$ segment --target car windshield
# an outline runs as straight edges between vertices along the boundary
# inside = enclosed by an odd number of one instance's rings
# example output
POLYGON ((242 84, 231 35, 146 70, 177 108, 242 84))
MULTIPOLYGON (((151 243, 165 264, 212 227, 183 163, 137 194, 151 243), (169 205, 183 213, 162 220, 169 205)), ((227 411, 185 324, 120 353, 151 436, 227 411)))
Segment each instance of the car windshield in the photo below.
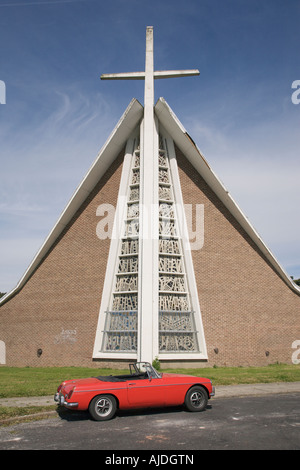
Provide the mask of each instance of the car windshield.
POLYGON ((136 362, 138 363, 130 364, 130 371, 132 375, 135 374, 142 374, 147 373, 148 377, 155 378, 161 378, 161 376, 151 364, 147 362, 136 362))

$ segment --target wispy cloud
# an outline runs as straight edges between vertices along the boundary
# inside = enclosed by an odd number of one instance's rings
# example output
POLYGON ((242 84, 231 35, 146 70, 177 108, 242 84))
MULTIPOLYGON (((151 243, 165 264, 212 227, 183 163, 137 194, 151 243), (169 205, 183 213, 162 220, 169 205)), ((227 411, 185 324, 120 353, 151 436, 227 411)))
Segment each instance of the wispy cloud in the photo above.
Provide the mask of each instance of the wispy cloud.
POLYGON ((40 247, 41 243, 41 239, 39 238, 30 237, 26 238, 26 236, 20 237, 17 231, 14 237, 0 242, 0 258, 1 262, 0 277, 0 292, 7 292, 15 286, 24 273, 40 247))
MULTIPOLYGON (((299 238, 300 228, 299 205, 299 190, 300 170, 299 147, 300 149, 299 121, 290 100, 283 98, 281 102, 277 104, 277 112, 264 109, 264 113, 249 122, 245 113, 242 119, 237 119, 240 103, 233 99, 229 106, 228 116, 225 122, 223 111, 214 115, 212 119, 208 112, 211 108, 207 107, 208 115, 201 119, 196 114, 188 117, 189 131, 210 165, 251 223, 288 273, 300 278, 300 261, 299 238)), ((244 97, 243 105, 246 109, 250 109, 253 95, 244 97)), ((255 107, 260 110, 258 103, 255 107)))
POLYGON ((31 1, 27 2, 26 1, 20 2, 13 2, 0 4, 0 8, 3 7, 23 7, 39 5, 59 4, 72 3, 86 2, 90 0, 49 0, 41 1, 39 0, 35 2, 31 1))
MULTIPOLYGON (((153 23, 155 30, 155 63, 161 68, 200 68, 200 79, 156 81, 155 90, 168 101, 217 174, 279 260, 285 266, 299 266, 299 221, 298 199, 300 106, 291 104, 292 82, 299 78, 293 47, 299 37, 296 2, 291 2, 288 16, 284 3, 271 1, 236 2, 236 9, 229 8, 226 2, 173 1, 159 2, 155 0, 145 7, 144 2, 116 0, 105 2, 93 0, 0 0, 0 35, 2 47, 1 78, 7 85, 7 104, 1 107, 0 124, 1 162, 0 209, 0 249, 14 256, 13 242, 20 246, 20 268, 12 285, 0 285, 0 290, 12 288, 25 269, 22 248, 29 254, 28 263, 54 224, 130 100, 134 96, 143 102, 143 85, 139 82, 106 83, 102 88, 97 77, 100 72, 141 70, 144 62, 144 25, 153 23), (34 250, 28 240, 41 241, 34 250)), ((11 269, 8 255, 0 257, 2 277, 11 269)))
POLYGON ((75 86, 55 91, 52 96, 56 98, 47 104, 48 112, 39 121, 13 129, 6 125, 7 136, 1 143, 0 229, 1 265, 2 282, 0 290, 10 290, 21 276, 52 228, 80 182, 95 159, 100 149, 114 127, 119 117, 115 112, 114 106, 110 106, 99 92, 92 99, 75 86), (15 277, 13 285, 11 277, 15 269, 15 277), (9 260, 9 256, 4 253, 10 253, 13 259, 9 260), (19 259, 19 267, 15 266, 19 259))

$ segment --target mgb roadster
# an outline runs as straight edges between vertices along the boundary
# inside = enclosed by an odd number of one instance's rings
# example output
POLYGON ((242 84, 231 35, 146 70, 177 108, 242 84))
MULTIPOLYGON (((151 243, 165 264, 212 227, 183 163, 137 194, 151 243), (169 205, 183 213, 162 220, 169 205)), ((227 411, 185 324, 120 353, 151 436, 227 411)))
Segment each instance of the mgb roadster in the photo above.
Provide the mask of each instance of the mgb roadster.
POLYGON ((158 373, 151 364, 146 362, 138 362, 129 365, 130 374, 126 375, 102 376, 65 381, 60 384, 54 397, 57 403, 69 409, 82 410, 88 410, 92 418, 97 421, 109 420, 116 414, 117 410, 174 406, 184 405, 189 411, 198 412, 205 409, 209 399, 216 393, 211 380, 201 377, 168 373, 158 373))

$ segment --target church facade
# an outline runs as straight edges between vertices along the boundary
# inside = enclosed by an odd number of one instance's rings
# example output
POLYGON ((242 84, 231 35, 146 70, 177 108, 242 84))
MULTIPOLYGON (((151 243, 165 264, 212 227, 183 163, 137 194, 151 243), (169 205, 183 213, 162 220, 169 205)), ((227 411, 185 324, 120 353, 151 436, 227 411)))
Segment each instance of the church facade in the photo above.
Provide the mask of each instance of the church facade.
POLYGON ((165 100, 161 98, 153 107, 153 78, 160 78, 153 72, 151 29, 147 30, 149 39, 146 45, 145 106, 133 99, 35 258, 16 287, 0 300, 0 364, 11 366, 106 366, 121 367, 127 362, 139 360, 152 362, 156 358, 165 366, 228 366, 265 365, 276 362, 291 363, 293 342, 300 338, 300 289, 288 276, 231 197, 165 100))
MULTIPOLYGON (((157 303, 151 324, 155 336, 149 361, 157 356, 162 364, 201 365, 264 365, 276 362, 291 362, 292 344, 300 335, 299 326, 300 303, 299 288, 290 280, 221 184, 193 142, 184 130, 164 100, 160 99, 155 107, 157 127, 157 157, 159 162, 157 222, 158 226, 156 271, 157 303), (182 201, 186 212, 190 207, 193 212, 189 247, 183 247, 182 221, 178 208, 182 201), (174 199, 176 184, 180 184, 182 200, 174 199), (172 164, 178 172, 171 174, 172 164), (197 217, 196 207, 201 209, 197 217)), ((139 328, 143 312, 139 312, 139 259, 141 255, 139 235, 139 185, 140 123, 143 118, 143 107, 134 99, 96 161, 16 289, 0 300, 1 340, 5 346, 5 364, 12 366, 99 366, 99 364, 119 366, 125 362, 139 359, 138 351, 142 333, 139 328), (109 219, 109 208, 116 208, 113 219, 109 219), (118 210, 118 201, 124 204, 123 211, 118 210), (119 217, 120 232, 114 232, 119 217), (127 212, 123 219, 124 208, 127 212)))

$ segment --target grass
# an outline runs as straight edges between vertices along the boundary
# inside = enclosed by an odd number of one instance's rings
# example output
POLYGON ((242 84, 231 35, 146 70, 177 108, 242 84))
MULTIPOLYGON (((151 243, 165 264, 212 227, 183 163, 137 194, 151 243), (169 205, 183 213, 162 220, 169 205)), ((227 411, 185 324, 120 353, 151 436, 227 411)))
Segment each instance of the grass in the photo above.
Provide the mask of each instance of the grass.
POLYGON ((127 370, 117 372, 113 369, 101 369, 78 367, 47 367, 43 368, 27 367, 0 367, 0 398, 19 397, 45 396, 52 395, 56 392, 58 386, 63 380, 83 378, 94 376, 127 373, 127 370))
MULTIPOLYGON (((71 379, 102 375, 119 374, 127 373, 127 370, 100 369, 76 367, 58 367, 36 368, 27 367, 23 368, 9 367, 4 366, 0 368, 0 398, 40 396, 54 395, 58 385, 64 380, 71 379)), ((214 385, 226 385, 259 383, 288 382, 300 381, 300 365, 286 364, 274 364, 264 367, 219 367, 195 369, 164 369, 162 372, 180 373, 207 377, 211 379, 214 385)), ((20 422, 42 419, 53 414, 57 408, 56 404, 51 406, 0 407, 0 425, 8 425, 13 421, 14 425, 20 422)))
MULTIPOLYGON (((77 367, 55 367, 37 368, 29 367, 21 368, 4 366, 0 368, 0 398, 18 397, 43 396, 54 395, 59 384, 64 380, 81 378, 100 375, 121 374, 128 373, 127 370, 100 369, 77 367)), ((192 369, 165 369, 161 372, 167 372, 178 373, 201 376, 210 378, 215 385, 226 385, 248 383, 248 384, 255 383, 287 382, 300 381, 300 365, 288 364, 275 364, 264 367, 224 367, 192 369)))
POLYGON ((300 365, 288 364, 273 364, 263 367, 228 367, 197 369, 196 374, 194 369, 177 369, 177 373, 182 373, 207 377, 211 379, 214 385, 227 385, 248 384, 261 383, 284 382, 293 382, 300 381, 300 365))
POLYGON ((35 420, 38 419, 44 419, 46 415, 46 417, 50 416, 55 413, 56 409, 57 409, 57 405, 50 406, 43 406, 35 407, 37 406, 15 407, 0 407, 0 424, 9 424, 12 420, 15 424, 21 422, 31 421, 33 416, 35 420))

